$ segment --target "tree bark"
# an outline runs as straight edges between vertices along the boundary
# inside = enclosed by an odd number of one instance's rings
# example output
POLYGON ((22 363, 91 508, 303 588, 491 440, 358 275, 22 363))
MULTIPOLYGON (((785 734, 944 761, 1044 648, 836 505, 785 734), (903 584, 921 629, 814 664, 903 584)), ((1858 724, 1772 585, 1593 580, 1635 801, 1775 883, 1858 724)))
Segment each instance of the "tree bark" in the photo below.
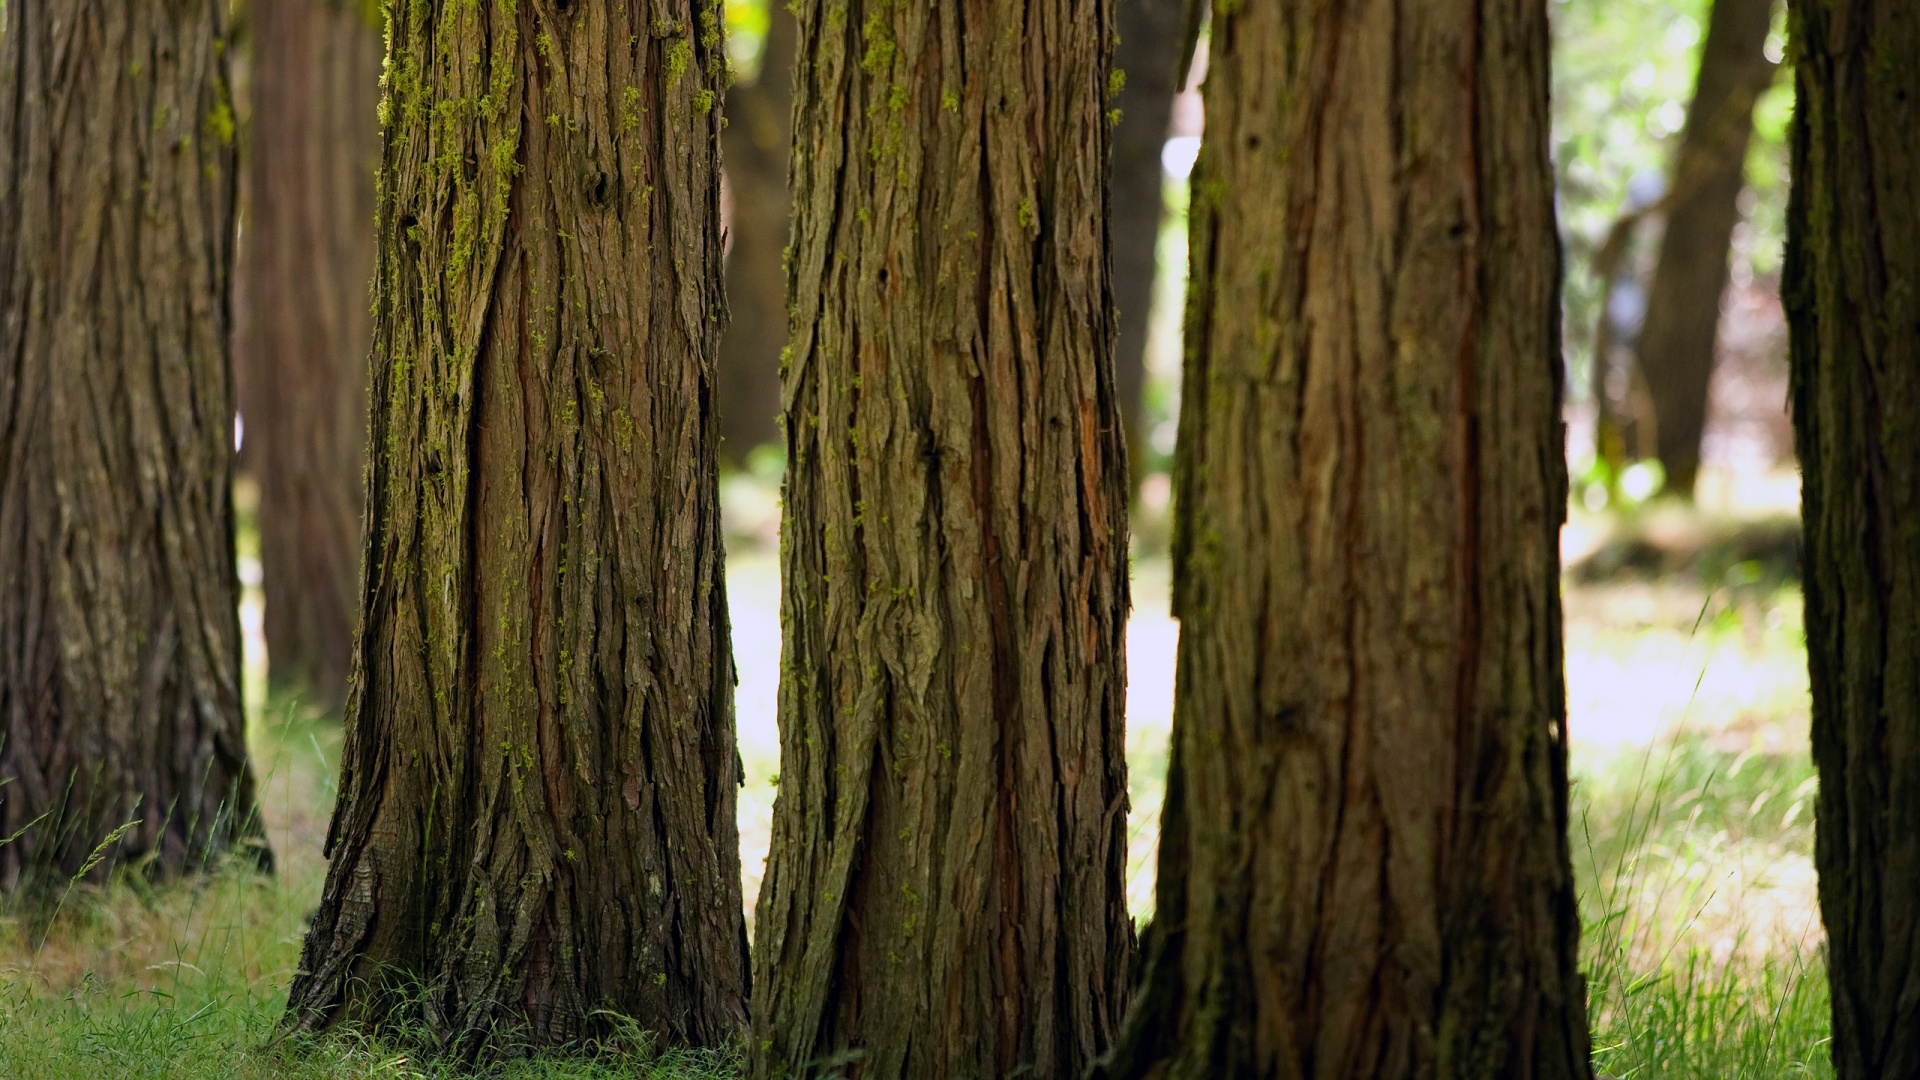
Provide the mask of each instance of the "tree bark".
POLYGON ((1920 579, 1920 342, 1920 136, 1920 11, 1902 0, 1829 0, 1790 5, 1797 105, 1792 134, 1792 183, 1783 296, 1790 330, 1791 408, 1803 481, 1805 587, 1813 752, 1820 776, 1816 823, 1816 855, 1833 1013, 1832 1056, 1840 1080, 1920 1075, 1920 846, 1920 798, 1920 579))
POLYGON ((668 1043, 723 1044, 742 1030, 747 977, 734 797, 739 778, 716 485, 712 374, 724 315, 719 224, 718 98, 724 71, 718 4, 548 0, 480 4, 438 0, 394 8, 384 97, 365 580, 328 877, 289 998, 290 1020, 304 1027, 408 1015, 468 1057, 504 1028, 532 1045, 568 1044, 605 1027, 604 1011, 626 1015, 668 1043))
POLYGON ((730 324, 720 346, 719 403, 723 455, 739 465, 753 448, 777 441, 780 404, 780 356, 787 342, 788 321, 784 251, 789 237, 787 170, 796 28, 784 0, 767 0, 769 28, 757 81, 728 94, 728 125, 723 132, 723 148, 732 207, 726 269, 730 324))
POLYGON ((1723 293, 1728 279, 1731 236, 1740 216, 1738 208, 1755 100, 1771 80, 1774 67, 1764 52, 1775 0, 1714 0, 1693 96, 1672 171, 1674 184, 1686 183, 1689 191, 1669 209, 1643 329, 1636 346, 1635 362, 1645 377, 1652 398, 1655 428, 1653 441, 1670 489, 1690 497, 1698 471, 1723 293))
POLYGON ((1113 134, 1110 239, 1118 333, 1114 351, 1115 381, 1135 474, 1147 463, 1144 392, 1151 306, 1157 265, 1156 249, 1165 207, 1162 156, 1184 57, 1180 56, 1185 27, 1187 0, 1116 0, 1119 35, 1113 62, 1124 80, 1117 102, 1122 114, 1113 134))
POLYGON ((1591 1076, 1575 895, 1566 836, 1568 791, 1557 546, 1567 487, 1562 444, 1557 253, 1548 152, 1548 27, 1542 0, 1343 1, 1338 3, 1215 5, 1206 89, 1207 134, 1193 183, 1191 295, 1176 484, 1175 611, 1182 623, 1173 750, 1160 846, 1157 904, 1140 983, 1117 1049, 1096 1075, 1111 1078, 1585 1078, 1591 1076))
POLYGON ((1123 625, 1128 602, 1125 452, 1111 371, 1112 313, 1105 240, 1110 4, 1105 0, 1033 0, 1027 4, 801 2, 794 154, 793 351, 784 386, 789 463, 785 489, 781 783, 756 925, 764 974, 755 985, 752 1075, 820 1075, 849 1053, 855 1077, 1077 1077, 1108 1043, 1123 1002, 1132 931, 1124 904, 1123 625))
POLYGON ((225 4, 211 0, 162 4, 9 0, 0 41, 0 838, 0 888, 128 861, 158 876, 199 867, 237 841, 253 846, 264 861, 244 740, 230 484, 233 452, 228 325, 234 182, 232 114, 224 58, 225 4), (116 844, 95 849, 131 820, 116 844))
POLYGON ((245 172, 246 218, 240 253, 240 406, 247 425, 246 463, 262 488, 258 519, 264 575, 266 640, 274 678, 302 686, 334 707, 344 701, 356 611, 366 414, 367 363, 373 331, 368 299, 374 266, 374 171, 379 159, 378 99, 383 49, 376 12, 370 23, 365 4, 343 0, 274 0, 251 5, 254 106, 245 172))

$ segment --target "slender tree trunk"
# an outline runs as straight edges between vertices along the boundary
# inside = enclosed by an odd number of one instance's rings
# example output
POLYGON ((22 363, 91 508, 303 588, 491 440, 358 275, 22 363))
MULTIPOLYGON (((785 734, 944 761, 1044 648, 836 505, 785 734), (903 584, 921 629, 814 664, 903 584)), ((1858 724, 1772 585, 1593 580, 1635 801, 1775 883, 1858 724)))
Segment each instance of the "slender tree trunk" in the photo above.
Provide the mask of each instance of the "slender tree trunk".
POLYGON ((1806 622, 1812 697, 1812 742, 1820 777, 1816 824, 1816 851, 1833 1012, 1832 1058, 1840 1080, 1920 1076, 1920 797, 1920 487, 1920 234, 1920 10, 1904 0, 1825 0, 1790 5, 1796 88, 1784 295, 1790 331, 1792 412, 1803 479, 1806 622))
POLYGON ((241 410, 247 424, 247 465, 262 486, 258 521, 265 576, 265 632, 274 677, 303 685, 330 705, 344 701, 357 600, 361 486, 366 427, 366 374, 372 327, 368 296, 374 265, 374 169, 379 159, 378 96, 383 53, 377 13, 370 23, 365 4, 343 0, 273 0, 251 5, 254 103, 245 173, 247 211, 239 269, 241 410))
POLYGON ((127 821, 138 821, 104 852, 160 875, 195 867, 240 838, 257 844, 252 783, 244 742, 230 485, 233 451, 228 324, 234 181, 232 114, 225 69, 223 1, 130 4, 109 0, 8 0, 0 40, 0 838, 27 830, 0 848, 0 888, 47 873, 63 880, 84 867, 100 842, 127 821))
POLYGON ((777 441, 780 400, 780 358, 787 341, 788 322, 784 252, 789 237, 787 170, 796 28, 785 0, 768 0, 769 29, 756 82, 729 92, 723 146, 732 206, 726 270, 730 323, 721 345, 718 392, 723 454, 738 464, 756 446, 777 441))
POLYGON ((1731 235, 1739 219, 1738 198, 1742 189, 1754 102, 1772 79, 1774 66, 1764 52, 1775 0, 1714 0, 1694 92, 1672 172, 1674 185, 1686 184, 1686 193, 1669 208, 1643 330, 1637 342, 1635 361, 1646 379, 1653 403, 1655 448, 1672 490, 1690 497, 1698 471, 1723 293, 1728 279, 1731 235))
POLYGON ((1116 0, 1119 37, 1113 60, 1124 81, 1117 100, 1122 116, 1113 134, 1110 244, 1118 333, 1114 351, 1115 380, 1135 472, 1145 465, 1145 367, 1152 299, 1157 265, 1156 250, 1164 209, 1162 155, 1184 58, 1180 55, 1188 0, 1116 0))
POLYGON ((1575 898, 1566 836, 1568 800, 1557 547, 1566 496, 1560 405, 1556 237, 1548 156, 1548 31, 1542 0, 1345 1, 1336 3, 1215 5, 1206 89, 1207 135, 1194 180, 1192 295, 1176 487, 1175 610, 1182 622, 1174 742, 1161 841, 1157 905, 1140 988, 1104 1078, 1585 1078, 1591 1075, 1575 898))
POLYGON ((1126 463, 1110 364, 1112 307, 1105 247, 1108 52, 1113 16, 1108 0, 1036 0, 1028 4, 859 2, 852 7, 802 0, 794 153, 793 352, 785 383, 788 454, 784 551, 781 786, 755 928, 764 975, 756 981, 751 1071, 756 1077, 825 1075, 836 1056, 858 1053, 857 1078, 1077 1077, 1108 1043, 1122 1005, 1132 932, 1124 904, 1123 624, 1127 605, 1126 463))
POLYGON ((735 811, 738 769, 715 475, 714 363, 723 315, 718 199, 718 99, 724 68, 718 6, 585 0, 480 4, 438 0, 394 7, 386 78, 364 587, 338 807, 328 836, 329 874, 290 995, 290 1019, 308 1028, 408 1011, 465 1055, 503 1027, 532 1044, 568 1044, 604 1026, 601 1009, 629 1016, 670 1043, 723 1044, 743 1025, 746 966, 735 811))

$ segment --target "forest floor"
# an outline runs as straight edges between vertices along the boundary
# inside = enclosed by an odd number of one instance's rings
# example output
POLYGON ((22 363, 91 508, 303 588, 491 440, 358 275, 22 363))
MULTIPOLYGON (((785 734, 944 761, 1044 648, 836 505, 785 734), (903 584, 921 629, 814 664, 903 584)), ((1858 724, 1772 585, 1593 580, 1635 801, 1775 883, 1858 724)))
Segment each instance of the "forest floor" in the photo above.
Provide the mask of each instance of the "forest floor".
MULTIPOLYGON (((1620 1077, 1832 1076, 1826 1060, 1827 1007, 1812 861, 1812 793, 1801 602, 1792 574, 1792 529, 1778 518, 1711 520, 1679 511, 1654 511, 1627 522, 1577 516, 1567 531, 1566 640, 1573 783, 1573 852, 1586 926, 1584 942, 1599 1070, 1620 1077)), ((249 678, 254 756, 262 781, 262 810, 280 868, 272 878, 237 870, 155 889, 128 880, 76 887, 54 907, 0 910, 0 1077, 441 1077, 443 1068, 413 1059, 404 1040, 333 1038, 295 1045, 275 1038, 275 1025, 324 871, 320 849, 334 792, 340 726, 289 697, 266 697, 257 640, 249 678)), ((728 580, 737 658, 739 738, 747 775, 739 810, 749 918, 765 855, 777 763, 778 567, 759 527, 736 528, 728 580)), ((1129 897, 1137 915, 1151 914, 1154 845, 1171 718, 1176 627, 1168 612, 1168 568, 1148 547, 1135 562, 1129 645, 1129 756, 1133 801, 1129 897)), ((527 1060, 503 1068, 501 1076, 719 1079, 736 1075, 728 1059, 632 1053, 630 1047, 597 1060, 527 1060)), ((258 606, 242 613, 257 638, 258 606)), ((752 517, 752 506, 729 506, 733 518, 752 517)))

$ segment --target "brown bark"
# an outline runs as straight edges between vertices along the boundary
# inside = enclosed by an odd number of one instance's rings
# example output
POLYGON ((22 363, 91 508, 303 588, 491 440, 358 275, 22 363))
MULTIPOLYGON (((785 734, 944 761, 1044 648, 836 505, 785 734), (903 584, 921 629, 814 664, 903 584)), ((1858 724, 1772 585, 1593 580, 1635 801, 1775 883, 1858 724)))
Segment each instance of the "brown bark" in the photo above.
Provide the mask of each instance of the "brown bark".
POLYGON ((414 1019, 467 1056, 504 1028, 532 1045, 571 1043, 605 1026, 604 1010, 628 1016, 669 1043, 724 1044, 743 1025, 746 966, 735 811, 738 770, 716 484, 712 379, 723 313, 718 214, 718 99, 724 68, 718 5, 546 0, 478 4, 436 0, 394 8, 384 97, 365 580, 327 882, 289 998, 290 1020, 306 1027, 398 1016, 414 1019))
POLYGON ((1176 484, 1175 612, 1182 621, 1174 741, 1160 847, 1157 906, 1138 992, 1103 1078, 1585 1078, 1591 1076, 1575 897, 1566 836, 1568 799, 1557 549, 1567 487, 1561 444, 1557 253, 1548 152, 1548 31, 1542 0, 1346 0, 1337 3, 1215 5, 1205 95, 1207 130, 1193 185, 1193 273, 1176 484))
POLYGON ((162 875, 196 867, 237 840, 257 844, 252 784, 244 742, 231 501, 232 405, 227 334, 234 181, 231 111, 223 56, 225 3, 9 0, 0 41, 0 837, 19 835, 0 848, 0 888, 47 875, 64 881, 121 825, 139 821, 103 854, 162 875))
POLYGON ((1816 823, 1816 855, 1833 1013, 1832 1056, 1840 1080, 1920 1076, 1920 773, 1920 381, 1920 292, 1920 20, 1920 10, 1902 0, 1826 0, 1791 5, 1796 101, 1783 301, 1788 315, 1792 372, 1791 407, 1803 480, 1805 586, 1813 751, 1820 778, 1816 823))
POLYGON ((1112 307, 1105 247, 1108 52, 1113 14, 1108 0, 1034 0, 1026 4, 801 2, 794 149, 793 354, 784 385, 789 461, 785 491, 781 775, 767 874, 759 897, 752 1075, 826 1075, 837 1058, 854 1078, 1076 1077, 1108 1042, 1123 1001, 1132 930, 1124 906, 1123 623, 1127 605, 1126 467, 1110 364, 1112 307))
POLYGON ((379 159, 378 99, 383 50, 377 16, 370 23, 365 4, 343 0, 275 0, 251 5, 253 107, 244 180, 246 216, 238 274, 240 406, 247 425, 246 465, 260 483, 259 527, 264 575, 266 641, 274 679, 303 686, 329 705, 344 701, 356 607, 371 319, 368 300, 374 264, 374 170, 379 159))
POLYGON ((784 0, 767 0, 769 27, 757 80, 728 93, 723 148, 732 207, 726 273, 730 322, 721 344, 718 391, 723 455, 738 465, 753 448, 777 441, 780 404, 780 358, 787 341, 788 321, 784 251, 789 237, 787 167, 796 27, 784 0))
POLYGON ((1731 234, 1739 219, 1738 198, 1742 189, 1754 100, 1772 79, 1774 66, 1763 52, 1775 0, 1713 0, 1694 93, 1672 173, 1676 179, 1688 176, 1690 190, 1669 209, 1644 325, 1636 346, 1635 363, 1645 377, 1653 404, 1654 446, 1666 473, 1669 489, 1690 497, 1698 471, 1723 293, 1728 279, 1731 234))
POLYGON ((1145 465, 1145 361, 1156 267, 1156 249, 1164 211, 1162 154, 1185 57, 1181 56, 1187 0, 1116 0, 1119 33, 1113 61, 1125 80, 1116 100, 1122 114, 1113 134, 1110 239, 1118 336, 1114 348, 1115 381, 1135 473, 1145 465))

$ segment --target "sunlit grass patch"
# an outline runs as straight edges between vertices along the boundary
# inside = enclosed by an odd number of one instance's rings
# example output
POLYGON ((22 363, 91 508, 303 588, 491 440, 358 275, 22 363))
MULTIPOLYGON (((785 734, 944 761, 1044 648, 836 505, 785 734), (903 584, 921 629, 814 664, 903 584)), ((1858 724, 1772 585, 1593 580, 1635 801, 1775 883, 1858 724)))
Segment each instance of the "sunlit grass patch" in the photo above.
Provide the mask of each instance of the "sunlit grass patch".
POLYGON ((1762 760, 1714 751, 1695 740, 1648 751, 1654 775, 1628 778, 1624 761, 1614 760, 1583 779, 1576 801, 1575 874, 1583 886, 1584 946, 1597 1068, 1615 1077, 1733 1077, 1832 1076, 1826 1048, 1830 1024, 1805 801, 1811 793, 1804 759, 1762 760))

